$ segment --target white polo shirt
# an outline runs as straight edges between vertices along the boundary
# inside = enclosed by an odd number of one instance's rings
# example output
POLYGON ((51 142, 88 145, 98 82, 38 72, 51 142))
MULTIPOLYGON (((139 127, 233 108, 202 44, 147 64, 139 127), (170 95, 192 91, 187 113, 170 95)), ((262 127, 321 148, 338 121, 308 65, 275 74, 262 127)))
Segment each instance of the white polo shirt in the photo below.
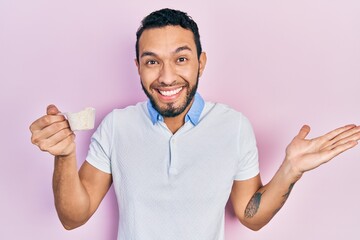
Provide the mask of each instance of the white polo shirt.
POLYGON ((112 174, 113 181, 118 203, 120 214, 118 233, 118 240, 224 240, 224 220, 225 206, 228 200, 234 180, 245 180, 256 176, 259 172, 257 148, 255 138, 249 121, 240 113, 222 104, 204 103, 200 95, 196 94, 194 102, 186 118, 186 123, 173 135, 162 120, 161 116, 154 114, 151 104, 144 102, 122 109, 115 110, 106 116, 92 138, 87 160, 91 164, 102 171, 112 174))

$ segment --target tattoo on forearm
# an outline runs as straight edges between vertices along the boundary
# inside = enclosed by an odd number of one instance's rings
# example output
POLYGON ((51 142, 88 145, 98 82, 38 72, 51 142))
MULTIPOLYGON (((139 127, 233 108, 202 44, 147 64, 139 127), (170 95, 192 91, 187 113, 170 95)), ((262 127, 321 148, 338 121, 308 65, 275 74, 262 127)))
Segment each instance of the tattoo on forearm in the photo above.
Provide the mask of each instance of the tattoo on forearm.
POLYGON ((248 204, 245 210, 245 217, 248 218, 252 218, 257 212, 259 208, 261 200, 262 195, 265 191, 263 193, 259 192, 256 192, 251 199, 248 204))
MULTIPOLYGON (((248 204, 246 208, 244 213, 246 218, 250 218, 254 217, 258 210, 259 209, 262 196, 265 191, 263 192, 256 192, 251 199, 248 204)), ((274 215, 280 210, 285 203, 289 196, 292 190, 295 183, 292 183, 289 187, 287 193, 286 193, 283 195, 282 196, 283 200, 279 208, 275 210, 274 215)))
POLYGON ((289 196, 292 190, 295 183, 292 183, 289 187, 288 192, 282 196, 285 198, 284 201, 285 202, 289 196))
POLYGON ((283 200, 279 208, 275 210, 274 214, 272 215, 274 215, 282 208, 289 196, 292 190, 295 183, 293 183, 289 186, 288 190, 289 191, 282 196, 283 198, 283 200))

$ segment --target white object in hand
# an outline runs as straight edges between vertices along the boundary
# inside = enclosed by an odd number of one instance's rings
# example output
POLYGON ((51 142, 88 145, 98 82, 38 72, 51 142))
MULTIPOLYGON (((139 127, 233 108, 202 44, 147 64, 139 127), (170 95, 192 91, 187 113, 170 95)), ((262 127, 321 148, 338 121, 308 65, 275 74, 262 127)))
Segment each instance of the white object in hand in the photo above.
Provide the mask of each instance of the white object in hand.
POLYGON ((94 128, 95 122, 95 109, 90 107, 88 107, 83 110, 79 112, 75 113, 71 113, 67 112, 68 113, 62 113, 67 117, 71 130, 75 131, 78 130, 89 130, 94 128))

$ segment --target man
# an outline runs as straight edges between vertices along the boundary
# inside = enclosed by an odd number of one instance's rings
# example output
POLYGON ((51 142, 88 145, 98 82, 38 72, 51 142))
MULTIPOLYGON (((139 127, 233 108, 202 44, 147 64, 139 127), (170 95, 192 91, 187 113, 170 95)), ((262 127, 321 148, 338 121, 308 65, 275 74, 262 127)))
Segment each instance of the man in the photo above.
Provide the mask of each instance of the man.
POLYGON ((311 129, 304 125, 286 149, 286 157, 276 174, 268 184, 262 185, 259 173, 256 143, 250 123, 243 115, 224 105, 205 102, 197 92, 198 81, 204 70, 206 63, 206 54, 202 52, 197 24, 185 13, 169 9, 163 9, 152 13, 144 19, 137 33, 136 52, 136 64, 143 89, 150 101, 111 112, 103 121, 93 136, 87 158, 77 172, 74 135, 67 122, 54 105, 48 106, 46 115, 35 121, 30 127, 32 134, 32 142, 41 149, 55 156, 53 187, 56 207, 60 220, 66 229, 73 229, 85 223, 96 210, 112 183, 118 200, 120 216, 118 239, 224 239, 224 208, 230 196, 236 215, 242 224, 254 230, 258 230, 269 222, 286 201, 295 183, 302 177, 303 173, 317 167, 356 145, 360 137, 360 126, 349 125, 336 129, 325 135, 311 140, 305 139, 311 129))

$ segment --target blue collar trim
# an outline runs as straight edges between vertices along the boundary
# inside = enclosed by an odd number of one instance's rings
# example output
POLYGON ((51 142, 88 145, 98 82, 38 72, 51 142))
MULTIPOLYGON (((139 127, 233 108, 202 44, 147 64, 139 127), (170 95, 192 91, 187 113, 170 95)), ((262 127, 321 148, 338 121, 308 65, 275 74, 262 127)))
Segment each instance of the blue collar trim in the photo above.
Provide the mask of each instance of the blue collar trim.
MULTIPOLYGON (((204 107, 205 103, 203 99, 200 95, 199 93, 196 93, 194 97, 195 98, 193 103, 190 109, 186 115, 185 118, 185 122, 190 121, 193 125, 197 125, 199 121, 202 111, 204 107)), ((159 121, 164 121, 163 116, 160 115, 152 105, 149 99, 147 102, 147 106, 150 117, 153 124, 154 124, 159 121)))

